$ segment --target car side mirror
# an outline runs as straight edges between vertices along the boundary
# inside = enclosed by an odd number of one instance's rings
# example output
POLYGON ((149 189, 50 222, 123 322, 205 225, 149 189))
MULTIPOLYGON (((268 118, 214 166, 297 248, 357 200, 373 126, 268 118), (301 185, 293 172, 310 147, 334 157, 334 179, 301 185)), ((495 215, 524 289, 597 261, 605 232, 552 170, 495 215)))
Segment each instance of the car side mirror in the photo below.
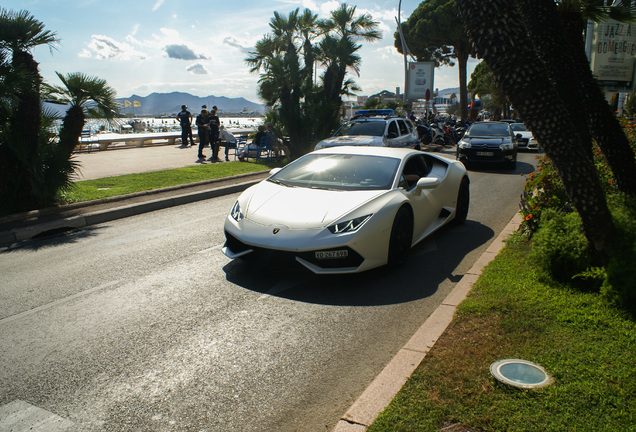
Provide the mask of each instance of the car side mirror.
POLYGON ((418 180, 416 187, 419 189, 431 189, 435 188, 440 184, 440 180, 438 178, 434 177, 423 177, 418 180))
POLYGON ((387 137, 387 138, 391 139, 396 138, 399 136, 396 132, 388 132, 387 137))
POLYGON ((522 139, 523 138, 522 134, 516 134, 516 138, 518 139, 522 139))
POLYGON ((275 174, 279 172, 282 168, 278 167, 277 168, 273 168, 273 169, 269 171, 269 174, 270 176, 275 174))

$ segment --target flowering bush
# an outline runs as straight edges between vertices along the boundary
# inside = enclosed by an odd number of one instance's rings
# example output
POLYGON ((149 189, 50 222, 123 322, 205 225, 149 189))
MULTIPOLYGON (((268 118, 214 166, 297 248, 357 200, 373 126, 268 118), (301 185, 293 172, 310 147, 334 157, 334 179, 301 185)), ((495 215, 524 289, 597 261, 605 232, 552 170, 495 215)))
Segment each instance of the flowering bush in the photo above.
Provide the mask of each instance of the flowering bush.
MULTIPOLYGON (((555 278, 586 290, 599 291, 604 297, 636 314, 636 290, 633 283, 633 264, 636 259, 636 199, 618 191, 611 169, 599 148, 595 145, 592 150, 593 156, 599 179, 604 189, 612 216, 618 233, 609 253, 609 261, 602 267, 595 267, 588 250, 580 219, 573 208, 554 165, 546 156, 540 157, 537 169, 528 176, 520 202, 521 213, 524 217, 522 228, 527 235, 532 237, 534 259, 555 278)), ((633 150, 636 154, 636 123, 626 119, 621 119, 627 137, 633 150)))
MULTIPOLYGON (((522 227, 527 233, 532 234, 537 230, 540 217, 544 209, 553 209, 567 213, 573 211, 569 198, 564 188, 555 166, 547 156, 540 157, 537 170, 528 176, 520 202, 520 209, 524 218, 522 227)), ((612 172, 605 158, 598 145, 594 144, 592 149, 594 161, 599 179, 606 195, 614 195, 618 193, 612 172)), ((620 119, 633 151, 636 153, 636 122, 624 118, 620 119)))
POLYGON ((571 206, 569 202, 569 198, 565 190, 555 167, 551 161, 545 156, 536 158, 539 160, 537 170, 528 176, 520 202, 520 207, 523 218, 522 228, 529 234, 536 232, 542 213, 547 209, 565 212, 571 212, 571 206))

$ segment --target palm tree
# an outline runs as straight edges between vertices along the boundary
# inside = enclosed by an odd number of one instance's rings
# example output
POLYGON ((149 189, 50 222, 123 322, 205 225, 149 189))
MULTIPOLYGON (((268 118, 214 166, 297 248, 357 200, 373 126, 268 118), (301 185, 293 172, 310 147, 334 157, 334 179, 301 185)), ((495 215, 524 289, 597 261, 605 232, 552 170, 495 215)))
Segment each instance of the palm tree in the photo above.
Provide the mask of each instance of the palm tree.
POLYGON ((42 80, 39 74, 38 64, 33 58, 31 50, 37 46, 42 45, 54 46, 57 41, 56 34, 44 29, 44 24, 36 19, 27 11, 15 12, 0 8, 0 49, 5 55, 10 54, 11 58, 10 66, 14 75, 20 79, 22 85, 13 89, 10 96, 12 103, 11 124, 18 129, 29 151, 33 153, 37 150, 40 119, 40 88, 42 80))
POLYGON ((478 0, 456 0, 460 17, 477 52, 489 66, 498 84, 533 132, 549 157, 557 168, 569 197, 581 217, 586 236, 595 250, 602 256, 606 255, 615 233, 615 229, 596 170, 585 149, 586 144, 570 117, 567 102, 559 97, 549 72, 528 35, 528 30, 515 0, 494 0, 486 4, 478 0))
MULTIPOLYGON (((301 101, 304 97, 303 87, 307 74, 311 75, 311 71, 306 71, 300 56, 301 48, 297 45, 299 40, 299 9, 295 9, 286 18, 275 11, 274 16, 270 22, 271 34, 258 41, 254 50, 245 61, 252 67, 251 72, 262 71, 259 81, 259 94, 265 101, 268 106, 278 108, 280 112, 280 118, 293 144, 290 150, 295 154, 298 147, 306 146, 309 141, 309 134, 306 130, 306 123, 302 117, 301 101)), ((303 17, 309 15, 305 13, 303 17)))
POLYGON ((60 153, 59 148, 47 128, 53 119, 50 113, 42 113, 40 98, 41 77, 38 70, 38 64, 33 58, 31 51, 35 47, 41 45, 54 46, 57 41, 55 34, 44 29, 44 25, 26 11, 16 12, 0 9, 0 71, 2 78, 0 82, 0 213, 5 214, 12 212, 32 209, 53 204, 58 189, 67 187, 74 168, 68 157, 60 153))
POLYGON ((65 75, 55 72, 64 86, 45 86, 46 95, 45 101, 69 106, 60 129, 60 141, 70 155, 77 145, 87 118, 102 118, 110 121, 117 116, 119 107, 114 89, 108 86, 105 80, 95 77, 88 76, 82 73, 70 73, 65 75))
POLYGON ((381 34, 377 29, 378 23, 372 20, 370 15, 365 14, 355 18, 356 7, 344 4, 332 12, 330 18, 322 21, 318 24, 324 34, 324 38, 320 44, 320 60, 326 69, 323 78, 323 90, 324 116, 320 122, 323 127, 321 134, 325 135, 337 126, 339 109, 342 104, 342 96, 348 93, 351 89, 355 89, 355 83, 351 80, 345 81, 347 71, 352 70, 359 74, 361 59, 356 53, 361 47, 355 40, 374 41, 381 38, 381 34))

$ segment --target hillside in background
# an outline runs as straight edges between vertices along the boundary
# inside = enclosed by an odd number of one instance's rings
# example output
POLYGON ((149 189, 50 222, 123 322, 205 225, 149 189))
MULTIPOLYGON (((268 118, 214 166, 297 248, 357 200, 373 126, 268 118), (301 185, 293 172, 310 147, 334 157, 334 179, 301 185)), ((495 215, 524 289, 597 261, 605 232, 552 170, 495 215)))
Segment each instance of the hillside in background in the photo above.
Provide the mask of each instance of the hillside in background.
POLYGON ((151 116, 155 117, 164 116, 175 116, 181 109, 181 105, 187 105, 189 110, 192 114, 196 114, 200 112, 202 105, 207 105, 209 111, 215 104, 219 110, 219 114, 227 116, 236 114, 253 115, 262 115, 265 111, 265 105, 251 102, 243 98, 230 98, 222 96, 212 96, 200 97, 181 92, 174 92, 170 93, 152 93, 145 97, 132 94, 129 98, 120 98, 116 99, 122 104, 122 112, 125 114, 132 114, 135 116, 151 116), (132 105, 127 108, 128 102, 132 105))
MULTIPOLYGON (((222 96, 212 96, 200 97, 181 92, 174 92, 170 93, 152 93, 147 96, 133 95, 127 98, 116 98, 122 107, 120 111, 122 116, 145 117, 174 117, 181 109, 181 105, 187 105, 190 112, 194 115, 199 113, 202 105, 207 105, 209 111, 215 104, 219 109, 219 114, 224 117, 239 116, 253 117, 262 116, 265 111, 265 105, 251 102, 243 98, 230 98, 222 96)), ((45 108, 63 117, 67 111, 67 106, 44 103, 45 108)))

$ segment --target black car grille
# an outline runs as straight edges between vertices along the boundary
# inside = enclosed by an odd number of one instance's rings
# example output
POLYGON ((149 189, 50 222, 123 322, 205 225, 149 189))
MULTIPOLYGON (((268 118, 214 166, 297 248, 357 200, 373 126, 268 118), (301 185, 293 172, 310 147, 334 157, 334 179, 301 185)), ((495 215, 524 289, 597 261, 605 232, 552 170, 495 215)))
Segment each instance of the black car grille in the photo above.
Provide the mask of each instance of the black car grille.
POLYGON ((226 231, 225 232, 226 241, 225 246, 227 247, 234 253, 238 253, 243 252, 250 249, 254 249, 251 246, 247 245, 239 240, 235 237, 230 234, 226 231))

